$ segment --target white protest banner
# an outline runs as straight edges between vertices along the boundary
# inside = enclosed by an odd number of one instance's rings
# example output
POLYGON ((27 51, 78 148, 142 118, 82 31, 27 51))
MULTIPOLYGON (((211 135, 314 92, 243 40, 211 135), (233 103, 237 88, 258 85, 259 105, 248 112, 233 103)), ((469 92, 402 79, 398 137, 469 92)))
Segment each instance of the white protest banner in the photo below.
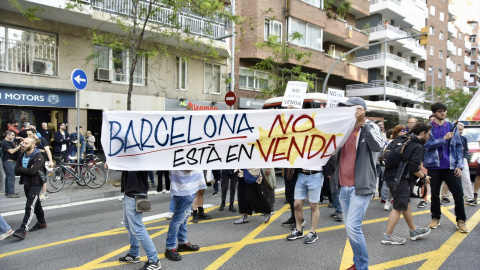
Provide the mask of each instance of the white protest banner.
POLYGON ((327 103, 327 107, 329 108, 334 107, 338 107, 338 103, 344 100, 345 93, 343 90, 329 89, 328 88, 327 103))
POLYGON ((477 91, 466 107, 462 114, 458 120, 461 121, 480 121, 480 91, 477 91))
POLYGON ((341 107, 337 108, 328 108, 293 110, 286 109, 278 110, 249 110, 164 112, 108 111, 103 112, 102 135, 101 140, 109 168, 117 170, 175 170, 263 168, 313 168, 323 166, 337 149, 342 146, 353 129, 356 120, 354 107, 341 107))
POLYGON ((289 81, 287 85, 282 103, 282 107, 287 107, 291 105, 294 108, 301 109, 302 107, 308 84, 307 82, 293 81, 289 81))

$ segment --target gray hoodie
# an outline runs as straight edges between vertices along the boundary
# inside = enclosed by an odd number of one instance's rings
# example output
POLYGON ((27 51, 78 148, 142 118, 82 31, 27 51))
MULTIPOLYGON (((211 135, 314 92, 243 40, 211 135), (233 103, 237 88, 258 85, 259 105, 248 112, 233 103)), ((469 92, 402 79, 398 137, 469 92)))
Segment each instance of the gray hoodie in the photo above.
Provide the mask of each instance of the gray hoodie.
MULTIPOLYGON (((358 195, 365 195, 374 193, 376 188, 376 163, 379 155, 385 144, 382 138, 380 128, 371 121, 367 119, 365 124, 360 129, 356 145, 357 150, 355 164, 355 193, 358 195)), ((335 183, 338 189, 339 187, 339 173, 341 169, 340 163, 343 147, 338 150, 336 169, 334 176, 335 183)))

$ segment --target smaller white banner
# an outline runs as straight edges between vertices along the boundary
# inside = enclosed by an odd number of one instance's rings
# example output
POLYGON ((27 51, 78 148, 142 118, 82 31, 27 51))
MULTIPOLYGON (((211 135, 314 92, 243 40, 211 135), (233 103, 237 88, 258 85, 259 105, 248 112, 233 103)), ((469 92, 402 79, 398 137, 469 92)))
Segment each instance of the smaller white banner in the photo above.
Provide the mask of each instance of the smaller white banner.
POLYGON ((301 109, 303 105, 304 98, 307 90, 308 84, 307 82, 293 81, 289 81, 286 88, 283 101, 282 103, 282 107, 288 107, 292 106, 294 108, 301 109))
POLYGON ((332 89, 328 89, 327 103, 327 107, 338 107, 338 103, 342 101, 344 99, 345 93, 343 90, 332 89))

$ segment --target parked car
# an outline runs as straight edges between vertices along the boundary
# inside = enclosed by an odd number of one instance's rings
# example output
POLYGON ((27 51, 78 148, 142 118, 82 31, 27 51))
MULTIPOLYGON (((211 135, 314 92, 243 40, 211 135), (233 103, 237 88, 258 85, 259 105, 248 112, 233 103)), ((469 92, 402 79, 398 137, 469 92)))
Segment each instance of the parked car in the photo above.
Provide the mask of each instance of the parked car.
POLYGON ((476 176, 476 173, 478 164, 478 160, 480 157, 480 141, 479 143, 480 135, 480 125, 466 125, 463 134, 466 138, 468 142, 469 154, 467 158, 470 171, 470 173, 472 180, 473 181, 476 176))

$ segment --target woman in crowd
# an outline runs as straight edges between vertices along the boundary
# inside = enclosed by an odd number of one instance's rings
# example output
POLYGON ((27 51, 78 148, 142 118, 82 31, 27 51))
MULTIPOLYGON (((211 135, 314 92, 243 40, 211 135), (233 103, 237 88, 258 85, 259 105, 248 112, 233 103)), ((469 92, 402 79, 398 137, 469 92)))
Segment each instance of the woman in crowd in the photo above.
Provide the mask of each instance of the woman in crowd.
POLYGON ((95 137, 92 135, 91 131, 87 131, 85 136, 86 146, 86 155, 93 155, 95 148, 95 144, 94 146, 95 141, 95 137))
POLYGON ((252 215, 253 211, 264 214, 264 222, 266 223, 270 220, 271 211, 269 203, 266 197, 262 195, 262 191, 261 184, 263 179, 259 168, 255 168, 257 169, 240 170, 238 177, 238 191, 237 196, 240 214, 242 215, 240 219, 237 220, 233 223, 237 224, 248 223, 248 215, 252 215), (245 179, 250 177, 250 176, 255 178, 257 180, 251 184, 247 183, 245 179))

